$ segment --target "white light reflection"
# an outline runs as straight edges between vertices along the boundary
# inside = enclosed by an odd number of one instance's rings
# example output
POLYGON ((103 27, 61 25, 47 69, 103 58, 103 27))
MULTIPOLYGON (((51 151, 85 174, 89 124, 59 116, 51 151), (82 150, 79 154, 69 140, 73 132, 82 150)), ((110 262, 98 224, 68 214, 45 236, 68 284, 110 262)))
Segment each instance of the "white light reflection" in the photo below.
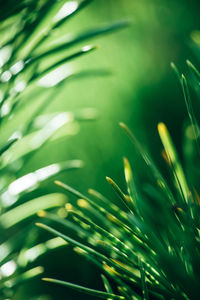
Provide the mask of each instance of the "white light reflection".
POLYGON ((8 207, 15 203, 16 202, 18 198, 10 195, 8 192, 9 191, 7 191, 3 193, 1 197, 1 203, 4 207, 8 207))
POLYGON ((40 181, 44 180, 51 176, 52 176, 58 172, 59 172, 60 168, 61 167, 57 164, 52 164, 52 165, 42 168, 32 173, 30 173, 16 180, 9 185, 8 189, 8 193, 13 196, 15 196, 27 190, 29 190, 29 191, 36 187, 40 181))
POLYGON ((66 123, 71 121, 71 118, 69 114, 67 113, 61 113, 56 116, 49 122, 47 124, 31 141, 31 146, 33 149, 36 148, 40 147, 47 139, 51 137, 54 132, 60 128, 66 123))
POLYGON ((54 22, 57 22, 70 15, 78 8, 78 2, 74 1, 68 1, 70 2, 66 2, 59 11, 54 18, 54 22))
MULTIPOLYGON (((34 172, 28 174, 14 181, 9 185, 7 190, 2 194, 1 198, 1 202, 4 207, 7 207, 11 205, 16 202, 20 194, 26 191, 30 191, 36 188, 40 182, 48 178, 59 172, 60 168, 60 164, 52 164, 52 165, 42 168, 34 172)), ((30 145, 32 149, 37 148, 41 145, 52 136, 54 132, 55 132, 65 124, 72 120, 71 114, 67 113, 61 113, 56 116, 49 122, 46 125, 39 133, 35 135, 31 141, 31 145, 30 145)))
POLYGON ((86 52, 92 49, 93 47, 91 45, 87 45, 83 47, 82 46, 82 51, 85 52, 86 52))
POLYGON ((52 164, 52 165, 42 168, 36 171, 35 173, 37 177, 38 181, 40 181, 44 180, 60 171, 60 166, 57 164, 52 164))
POLYGON ((10 69, 11 73, 15 75, 16 74, 20 72, 24 67, 24 62, 21 60, 19 61, 12 66, 11 67, 10 69))
POLYGON ((1 49, 0 50, 0 67, 1 67, 8 61, 10 57, 12 52, 12 48, 10 46, 6 46, 1 49))
POLYGON ((48 74, 44 76, 38 81, 38 85, 44 87, 48 88, 56 85, 64 79, 69 76, 73 74, 72 69, 72 67, 68 65, 63 65, 50 72, 48 74))
POLYGON ((1 109, 1 116, 3 117, 9 114, 10 110, 11 110, 11 106, 9 102, 7 101, 8 102, 4 103, 1 109))
POLYGON ((23 91, 24 90, 26 86, 26 82, 23 80, 17 83, 16 84, 14 88, 17 93, 18 91, 18 93, 23 91))
POLYGON ((8 71, 3 72, 3 74, 1 76, 1 81, 4 82, 8 82, 10 79, 12 75, 10 71, 6 70, 8 71))
POLYGON ((45 252, 46 248, 44 245, 41 244, 39 245, 27 250, 25 254, 26 258, 30 262, 34 261, 38 256, 45 252))
MULTIPOLYGON (((34 129, 40 129, 44 127, 47 123, 48 122, 54 117, 58 114, 56 113, 48 113, 50 114, 39 115, 39 116, 35 118, 34 123, 33 122, 34 129)), ((69 115, 68 119, 69 121, 73 121, 73 114, 70 112, 64 112, 69 115)))
POLYGON ((19 194, 26 190, 29 190, 37 185, 37 178, 34 173, 30 173, 16 180, 9 185, 8 191, 10 195, 14 196, 19 194))
MULTIPOLYGON (((69 243, 63 240, 59 237, 57 237, 52 239, 51 239, 42 244, 37 245, 29 249, 25 252, 25 256, 26 260, 25 261, 28 260, 28 262, 33 262, 37 257, 41 255, 47 251, 47 249, 54 249, 58 247, 63 246, 69 243)), ((24 257, 22 257, 22 261, 21 262, 17 262, 22 266, 23 266, 24 261, 24 257)))
POLYGON ((19 195, 24 192, 26 191, 30 191, 34 189, 38 186, 40 182, 52 176, 61 170, 61 168, 59 164, 52 164, 52 165, 42 168, 34 172, 28 174, 12 182, 9 186, 7 190, 2 195, 2 200, 1 198, 2 203, 5 207, 9 206, 13 204, 17 201, 19 195))
POLYGON ((0 270, 2 275, 6 277, 7 277, 13 274, 15 271, 17 267, 15 262, 14 261, 10 261, 6 263, 0 268, 0 270))
POLYGON ((22 137, 22 132, 20 131, 16 131, 10 136, 9 140, 16 139, 21 139, 22 137))

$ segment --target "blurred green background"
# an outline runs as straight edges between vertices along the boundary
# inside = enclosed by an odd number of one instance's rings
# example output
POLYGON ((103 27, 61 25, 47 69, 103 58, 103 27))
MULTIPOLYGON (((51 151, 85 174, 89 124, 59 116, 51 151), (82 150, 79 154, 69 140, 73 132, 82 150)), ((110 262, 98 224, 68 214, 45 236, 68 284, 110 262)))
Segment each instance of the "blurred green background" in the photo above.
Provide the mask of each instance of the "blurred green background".
MULTIPOLYGON (((89 188, 94 188, 107 195, 114 195, 105 180, 105 176, 110 176, 123 186, 123 178, 122 157, 127 156, 132 160, 132 147, 128 139, 119 127, 118 122, 125 121, 138 138, 150 152, 155 160, 159 163, 161 146, 157 134, 157 123, 162 120, 167 124, 178 148, 180 150, 183 122, 187 116, 182 94, 178 82, 170 68, 170 62, 173 61, 185 72, 185 61, 188 57, 193 62, 197 62, 191 47, 190 36, 191 32, 200 28, 199 10, 200 6, 199 1, 177 0, 97 0, 69 21, 67 29, 69 33, 82 31, 100 24, 107 24, 112 21, 122 19, 131 21, 129 27, 118 32, 107 35, 89 42, 100 47, 96 51, 72 63, 72 68, 90 70, 108 70, 112 74, 105 76, 91 76, 83 79, 67 81, 58 92, 54 101, 47 107, 45 112, 70 111, 77 113, 84 108, 95 108, 99 114, 97 120, 81 122, 79 127, 75 128, 75 133, 68 137, 45 145, 28 163, 26 167, 27 172, 54 162, 69 159, 80 159, 84 161, 84 169, 67 173, 58 178, 84 192, 89 188)), ((45 276, 58 278, 91 287, 101 288, 98 272, 95 268, 72 252, 72 248, 68 247, 46 255, 39 263, 45 266, 45 276)), ((21 292, 26 290, 27 299, 90 299, 89 295, 85 296, 61 287, 41 282, 38 278, 30 285, 21 287, 15 299, 20 299, 21 292), (50 294, 51 298, 40 298, 36 296, 41 294, 50 294)), ((44 192, 49 191, 61 191, 53 183, 43 184, 41 188, 44 192)), ((134 164, 133 167, 136 171, 140 167, 134 164)), ((63 27, 63 31, 67 30, 63 27)))
POLYGON ((64 180, 83 189, 94 187, 109 193, 110 188, 105 183, 105 175, 111 175, 119 180, 121 176, 122 156, 126 155, 130 156, 132 151, 130 143, 117 124, 121 121, 126 122, 138 138, 145 145, 155 154, 159 152, 154 145, 158 142, 157 135, 157 122, 162 121, 166 122, 174 137, 180 141, 181 125, 186 115, 184 102, 179 85, 170 67, 170 62, 173 61, 179 66, 180 70, 185 71, 185 60, 189 57, 192 61, 196 60, 190 47, 190 35, 192 31, 199 28, 199 22, 198 11, 199 5, 197 1, 154 1, 102 0, 94 2, 68 23, 68 31, 79 32, 103 23, 107 24, 114 20, 124 19, 130 21, 130 26, 118 32, 93 40, 92 44, 99 46, 99 49, 86 57, 81 58, 72 63, 72 68, 91 70, 105 69, 111 72, 110 76, 96 76, 68 82, 59 90, 53 103, 46 107, 46 112, 68 110, 78 113, 81 108, 95 108, 98 112, 98 119, 93 122, 81 123, 79 132, 71 137, 47 146, 37 154, 27 167, 28 169, 43 163, 70 158, 81 158, 84 162, 86 167, 72 175, 68 174, 64 180))

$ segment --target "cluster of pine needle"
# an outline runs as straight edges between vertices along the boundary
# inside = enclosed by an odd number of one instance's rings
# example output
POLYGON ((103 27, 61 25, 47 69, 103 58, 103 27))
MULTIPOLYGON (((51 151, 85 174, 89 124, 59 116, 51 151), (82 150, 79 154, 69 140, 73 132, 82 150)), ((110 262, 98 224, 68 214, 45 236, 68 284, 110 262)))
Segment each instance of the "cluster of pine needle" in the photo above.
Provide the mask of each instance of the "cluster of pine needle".
POLYGON ((38 218, 36 214, 39 210, 50 210, 63 206, 66 202, 66 196, 61 193, 42 194, 39 189, 41 183, 64 171, 80 168, 82 164, 79 160, 64 161, 42 167, 27 174, 26 167, 36 152, 43 148, 46 144, 65 137, 73 131, 79 121, 93 117, 91 112, 83 111, 78 114, 66 111, 62 112, 56 111, 52 114, 45 113, 47 106, 51 103, 69 80, 79 80, 83 77, 93 74, 91 70, 74 70, 71 66, 72 61, 96 49, 96 47, 86 44, 88 40, 97 36, 103 35, 125 26, 126 22, 118 22, 107 25, 103 24, 98 27, 89 28, 83 31, 80 27, 79 32, 68 32, 68 21, 89 4, 91 0, 64 1, 34 0, 25 1, 9 0, 1 3, 0 16, 0 32, 1 36, 0 47, 0 172, 0 257, 0 299, 11 299, 15 294, 20 284, 37 276, 41 276, 44 267, 32 267, 34 261, 49 250, 54 249, 63 245, 63 241, 57 238, 51 239, 42 243, 39 238, 39 230, 34 227, 33 220, 38 218), (33 194, 37 189, 37 199, 33 194))
MULTIPOLYGON (((78 200, 76 204, 66 203, 66 209, 68 213, 67 219, 58 217, 42 211, 39 215, 44 218, 44 222, 37 225, 72 245, 76 252, 95 264, 99 268, 106 291, 99 291, 56 279, 44 278, 44 280, 60 284, 85 293, 104 299, 138 300, 159 299, 199 299, 200 265, 200 198, 198 192, 198 187, 183 166, 167 128, 164 123, 158 123, 158 131, 163 147, 162 155, 168 169, 169 174, 168 178, 162 174, 148 153, 125 124, 120 122, 121 127, 129 137, 135 149, 145 164, 148 178, 141 182, 137 170, 133 170, 128 160, 124 157, 124 171, 127 188, 124 192, 112 178, 106 178, 115 193, 112 201, 91 188, 88 195, 84 195, 62 182, 55 183, 68 192, 76 196, 78 200), (63 233, 45 224, 46 219, 64 225, 63 233), (76 233, 78 239, 73 239, 67 235, 65 228, 69 228, 76 233), (121 206, 116 205, 116 195, 122 202, 121 206)), ((180 82, 187 109, 190 122, 186 129, 187 149, 194 149, 190 152, 199 162, 199 128, 190 96, 190 86, 185 76, 180 74, 176 66, 171 64, 180 82)), ((192 79, 191 82, 197 92, 200 79, 200 73, 192 63, 187 61, 188 68, 192 79)), ((195 160, 190 159, 191 164, 195 160)))

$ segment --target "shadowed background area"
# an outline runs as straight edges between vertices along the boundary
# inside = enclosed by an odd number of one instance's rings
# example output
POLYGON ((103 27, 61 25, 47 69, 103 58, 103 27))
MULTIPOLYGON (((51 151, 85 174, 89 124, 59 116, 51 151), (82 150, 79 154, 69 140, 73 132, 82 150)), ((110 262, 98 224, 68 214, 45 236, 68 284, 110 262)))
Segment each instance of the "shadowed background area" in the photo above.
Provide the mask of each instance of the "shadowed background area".
MULTIPOLYGON (((74 18, 68 20, 67 33, 64 25, 59 31, 66 35, 72 32, 81 32, 90 28, 117 20, 129 20, 129 26, 120 31, 101 37, 97 38, 87 43, 98 46, 94 52, 73 62, 69 63, 69 70, 84 70, 88 75, 76 80, 69 80, 59 87, 53 95, 53 100, 45 109, 44 113, 52 113, 60 111, 72 111, 78 116, 81 110, 88 115, 95 116, 94 120, 82 121, 71 129, 71 134, 66 138, 62 138, 47 144, 35 155, 27 163, 22 173, 31 171, 48 164, 69 159, 81 159, 84 163, 84 168, 59 175, 57 179, 61 180, 81 191, 86 192, 88 188, 94 188, 110 196, 114 195, 105 180, 105 176, 110 176, 123 186, 124 182, 123 176, 122 157, 127 156, 132 162, 132 147, 130 142, 118 125, 120 121, 127 123, 137 137, 150 152, 158 165, 161 157, 161 146, 157 133, 157 123, 162 120, 167 124, 177 147, 181 148, 183 122, 187 117, 184 101, 178 82, 170 67, 170 62, 174 61, 182 71, 186 71, 185 62, 187 58, 194 62, 198 62, 191 41, 191 32, 200 28, 199 11, 200 6, 199 1, 175 0, 95 0, 74 18)), ((58 278, 94 288, 102 289, 98 272, 95 268, 72 251, 72 247, 68 246, 47 254, 38 263, 45 266, 45 276, 58 278)), ((82 295, 64 288, 41 282, 37 279, 30 285, 20 287, 15 299, 21 299, 21 293, 27 293, 27 299, 57 299, 90 299, 89 296, 82 295), (42 291, 45 296, 40 298, 36 296, 42 291)), ((40 192, 44 193, 61 190, 53 182, 41 185, 40 192)), ((133 167, 135 171, 140 169, 140 164, 134 161, 133 167)), ((24 107, 24 115, 29 116, 29 107, 24 107)), ((73 203, 74 198, 69 196, 69 201, 73 203)), ((73 47, 78 50, 78 45, 73 47)))

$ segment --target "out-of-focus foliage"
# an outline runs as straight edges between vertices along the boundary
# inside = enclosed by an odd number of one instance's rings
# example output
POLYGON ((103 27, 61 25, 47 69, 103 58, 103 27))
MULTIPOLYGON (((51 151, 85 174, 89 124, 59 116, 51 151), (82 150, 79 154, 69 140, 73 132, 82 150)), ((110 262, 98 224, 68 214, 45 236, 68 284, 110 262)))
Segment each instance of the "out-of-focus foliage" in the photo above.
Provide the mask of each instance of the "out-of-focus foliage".
MULTIPOLYGON (((0 243, 0 299, 13 298, 19 285, 29 279, 39 276, 43 271, 43 267, 33 267, 34 261, 49 250, 61 247, 65 244, 59 239, 51 239, 38 244, 38 230, 33 229, 32 220, 36 219, 38 210, 50 210, 62 207, 66 202, 66 197, 60 193, 50 193, 46 194, 38 189, 43 182, 64 171, 79 168, 83 165, 79 160, 64 161, 44 166, 43 161, 38 162, 41 168, 37 169, 32 163, 31 171, 26 174, 26 166, 38 150, 42 148, 48 143, 70 135, 76 134, 78 129, 78 121, 94 119, 96 110, 81 110, 75 114, 71 112, 62 112, 55 110, 50 114, 43 113, 45 109, 56 97, 60 89, 70 80, 94 75, 90 70, 83 70, 75 71, 71 65, 71 61, 92 51, 96 48, 89 45, 75 49, 70 48, 93 37, 107 33, 125 26, 127 22, 120 22, 96 27, 86 31, 72 32, 67 32, 67 24, 69 19, 91 2, 87 0, 79 1, 9 1, 1 3, 0 18, 0 32, 1 36, 0 47, 0 172, 0 230, 1 234, 0 243)), ((96 70, 95 75, 104 75, 103 70, 96 70)), ((21 299, 27 299, 25 295, 20 295, 21 299)))
MULTIPOLYGON (((75 252, 95 264, 101 272, 105 291, 87 288, 77 284, 73 284, 59 279, 43 278, 47 282, 59 284, 90 295, 96 298, 129 300, 171 299, 195 300, 199 298, 200 262, 199 252, 200 246, 199 232, 200 226, 199 214, 200 208, 199 184, 197 184, 199 177, 200 143, 200 131, 195 110, 192 103, 191 96, 192 87, 199 94, 200 71, 188 60, 187 64, 192 76, 191 88, 185 76, 180 74, 173 62, 172 67, 180 83, 188 114, 189 124, 186 128, 184 154, 187 164, 182 165, 171 137, 164 123, 158 123, 158 130, 163 147, 162 155, 166 163, 168 176, 164 176, 147 152, 124 123, 120 124, 131 140, 135 150, 135 161, 139 156, 143 162, 146 176, 142 178, 136 167, 132 172, 132 169, 128 160, 124 157, 124 167, 126 186, 126 191, 122 190, 115 181, 107 176, 107 180, 115 191, 116 197, 122 202, 120 206, 95 190, 89 190, 89 196, 83 194, 58 180, 57 185, 61 187, 79 199, 73 204, 67 202, 66 207, 69 220, 61 219, 54 217, 54 228, 40 222, 38 226, 71 244, 75 252), (76 223, 74 230, 77 235, 75 239, 66 234, 66 228, 71 228, 76 223), (66 227, 63 231, 54 229, 61 222, 66 227)), ((46 220, 52 220, 52 216, 43 211, 39 214, 46 220)), ((199 37, 198 32, 195 41, 199 37)))
MULTIPOLYGON (((80 157, 85 163, 85 168, 79 172, 76 177, 67 176, 67 180, 72 184, 79 184, 83 190, 89 180, 94 188, 100 186, 109 193, 108 187, 104 183, 104 178, 108 169, 117 176, 120 172, 120 158, 124 150, 127 155, 131 155, 131 151, 126 140, 116 125, 121 120, 126 120, 129 126, 142 141, 149 146, 156 145, 156 147, 151 147, 151 151, 158 163, 159 159, 156 150, 159 145, 159 139, 155 133, 157 123, 162 120, 169 123, 169 129, 173 130, 172 135, 176 137, 176 145, 180 145, 181 134, 180 129, 186 114, 181 95, 169 65, 174 60, 185 72, 184 60, 188 58, 192 60, 193 54, 189 46, 190 35, 191 31, 200 27, 199 14, 199 2, 183 0, 168 1, 160 0, 133 0, 98 0, 93 2, 87 10, 82 10, 77 18, 69 22, 69 27, 78 30, 79 24, 85 29, 100 22, 122 18, 130 20, 130 25, 126 30, 96 42, 101 45, 99 50, 92 53, 92 59, 88 56, 84 58, 83 63, 85 68, 95 69, 100 62, 101 67, 110 69, 112 76, 98 80, 94 77, 86 78, 80 82, 75 81, 65 87, 59 94, 55 103, 49 106, 49 112, 57 108, 61 109, 68 107, 74 111, 85 106, 98 108, 99 120, 92 125, 84 124, 81 128, 80 134, 72 137, 70 143, 62 141, 58 145, 60 149, 60 156, 64 157, 67 151, 71 157, 80 157), (175 119, 177 126, 172 126, 175 119)), ((40 152, 42 159, 46 159, 45 150, 40 152)), ((52 156, 57 157, 52 146, 52 156)))

